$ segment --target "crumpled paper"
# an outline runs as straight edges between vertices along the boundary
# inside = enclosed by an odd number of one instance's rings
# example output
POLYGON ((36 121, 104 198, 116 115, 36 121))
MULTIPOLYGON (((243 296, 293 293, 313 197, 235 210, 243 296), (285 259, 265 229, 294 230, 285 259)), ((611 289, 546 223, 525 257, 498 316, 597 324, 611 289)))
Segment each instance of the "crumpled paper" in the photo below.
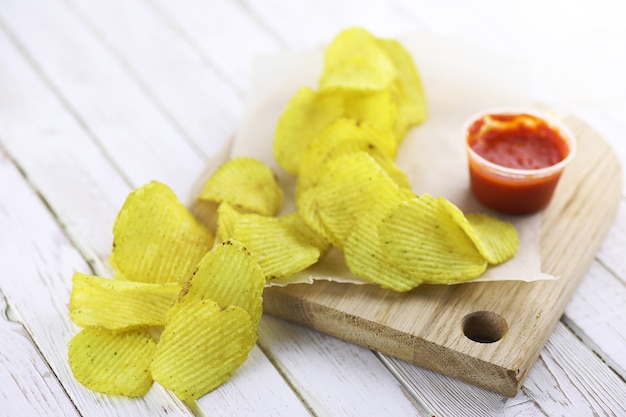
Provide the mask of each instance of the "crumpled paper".
MULTIPOLYGON (((407 174, 414 191, 448 198, 466 213, 480 211, 511 221, 519 232, 520 242, 519 250, 515 257, 502 265, 491 267, 475 281, 519 280, 531 281, 557 278, 541 271, 540 242, 541 213, 522 217, 509 217, 490 212, 476 201, 470 190, 462 130, 463 124, 474 114, 495 107, 534 107, 526 67, 521 63, 509 60, 453 39, 419 33, 397 38, 411 54, 420 74, 427 98, 429 114, 426 122, 411 129, 399 149, 396 161, 407 174)), ((276 172, 285 192, 284 214, 294 210, 293 198, 296 178, 278 167, 273 156, 272 145, 275 126, 288 101, 299 88, 305 85, 315 89, 322 70, 324 47, 314 51, 261 57, 257 59, 255 75, 240 129, 232 141, 231 156, 251 156, 263 161, 276 172)), ((276 285, 309 282, 320 279, 339 282, 366 283, 362 279, 350 273, 339 250, 331 249, 316 265, 288 279, 272 283, 276 285)), ((207 179, 210 172, 205 172, 201 182, 207 179)))

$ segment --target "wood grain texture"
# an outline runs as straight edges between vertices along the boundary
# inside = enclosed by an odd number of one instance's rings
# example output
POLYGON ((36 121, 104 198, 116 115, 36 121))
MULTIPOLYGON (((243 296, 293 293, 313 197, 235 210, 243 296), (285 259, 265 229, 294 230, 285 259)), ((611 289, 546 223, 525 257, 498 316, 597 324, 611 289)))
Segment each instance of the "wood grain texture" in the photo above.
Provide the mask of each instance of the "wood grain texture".
POLYGON ((578 119, 569 116, 565 121, 578 137, 579 149, 576 157, 563 176, 553 201, 542 217, 542 266, 544 271, 563 278, 553 281, 471 283, 453 286, 425 285, 407 294, 397 294, 371 286, 353 286, 327 282, 267 289, 265 295, 265 312, 300 323, 355 343, 511 397, 515 396, 527 373, 539 354, 576 288, 589 266, 615 216, 622 187, 620 166, 611 149, 599 135, 578 119), (508 330, 502 339, 494 343, 477 343, 464 336, 462 328, 463 318, 468 314, 482 311, 492 312, 507 320, 508 330))

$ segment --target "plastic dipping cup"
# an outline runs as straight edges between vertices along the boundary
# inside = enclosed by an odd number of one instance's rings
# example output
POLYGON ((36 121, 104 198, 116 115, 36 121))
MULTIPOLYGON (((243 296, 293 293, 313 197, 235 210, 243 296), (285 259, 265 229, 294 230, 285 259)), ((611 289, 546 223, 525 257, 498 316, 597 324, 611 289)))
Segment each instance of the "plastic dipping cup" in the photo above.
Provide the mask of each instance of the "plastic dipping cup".
POLYGON ((576 149, 575 137, 569 129, 557 119, 535 111, 522 109, 494 109, 474 116, 464 126, 465 143, 469 161, 470 186, 477 199, 488 208, 504 214, 519 215, 535 213, 548 206, 563 170, 575 155, 576 149))

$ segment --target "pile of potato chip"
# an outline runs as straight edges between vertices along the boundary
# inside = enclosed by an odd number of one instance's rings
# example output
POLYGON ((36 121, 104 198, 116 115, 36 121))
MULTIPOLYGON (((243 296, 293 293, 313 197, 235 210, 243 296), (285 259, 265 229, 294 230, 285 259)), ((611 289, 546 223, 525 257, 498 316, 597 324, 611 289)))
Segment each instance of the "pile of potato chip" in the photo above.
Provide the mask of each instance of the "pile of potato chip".
POLYGON ((416 196, 412 191, 406 175, 395 163, 395 157, 408 129, 426 120, 427 106, 419 75, 408 52, 397 41, 377 38, 362 28, 353 28, 340 33, 326 50, 323 70, 317 91, 303 86, 289 101, 277 124, 273 146, 276 161, 285 170, 297 176, 296 203, 298 214, 310 228, 344 254, 347 266, 351 272, 382 287, 398 291, 407 291, 423 283, 450 283, 466 281, 480 276, 490 264, 498 264, 511 258, 517 252, 518 236, 512 224, 484 215, 465 215, 449 201, 427 195, 416 196))
POLYGON ((480 276, 489 265, 504 262, 517 252, 518 238, 514 226, 483 214, 465 215, 446 199, 412 193, 406 174, 395 165, 395 155, 408 129, 426 119, 426 104, 420 78, 409 54, 397 41, 377 38, 361 28, 353 28, 340 33, 327 49, 318 91, 305 87, 294 93, 277 124, 273 146, 276 161, 287 171, 297 176, 296 212, 279 215, 285 197, 274 172, 264 163, 248 156, 229 159, 212 174, 197 197, 193 215, 167 186, 154 181, 130 193, 118 215, 113 228, 114 241, 110 262, 115 272, 113 279, 78 273, 74 274, 70 305, 70 319, 83 328, 69 343, 69 362, 76 379, 88 388, 103 393, 134 397, 143 395, 156 381, 183 400, 195 399, 220 386, 245 361, 257 338, 257 328, 262 312, 262 292, 268 282, 289 277, 317 263, 331 246, 343 252, 348 270, 374 284, 397 291, 408 291, 421 284, 462 282, 480 276))
POLYGON ((113 279, 78 273, 74 274, 70 305, 70 318, 83 329, 69 343, 69 363, 76 379, 90 389, 107 394, 135 397, 143 395, 155 380, 183 400, 197 398, 221 385, 246 359, 257 338, 257 328, 262 312, 262 294, 266 281, 261 269, 241 242, 231 239, 216 244, 213 232, 200 223, 165 184, 152 182, 130 193, 118 215, 113 228, 114 239, 111 263, 116 271, 113 279))

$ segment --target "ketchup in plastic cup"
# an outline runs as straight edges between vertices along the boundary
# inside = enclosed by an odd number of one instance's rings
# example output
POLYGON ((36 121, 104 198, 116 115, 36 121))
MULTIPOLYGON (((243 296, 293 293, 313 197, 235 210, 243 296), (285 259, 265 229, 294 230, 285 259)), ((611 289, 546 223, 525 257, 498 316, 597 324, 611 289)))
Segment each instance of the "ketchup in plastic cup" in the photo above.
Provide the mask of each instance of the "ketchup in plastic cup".
POLYGON ((576 142, 573 134, 564 124, 552 117, 535 111, 511 109, 496 109, 474 116, 465 126, 466 149, 469 161, 470 185, 474 194, 481 203, 491 209, 504 214, 518 215, 534 213, 543 209, 548 205, 564 168, 574 156, 576 148, 576 142))

